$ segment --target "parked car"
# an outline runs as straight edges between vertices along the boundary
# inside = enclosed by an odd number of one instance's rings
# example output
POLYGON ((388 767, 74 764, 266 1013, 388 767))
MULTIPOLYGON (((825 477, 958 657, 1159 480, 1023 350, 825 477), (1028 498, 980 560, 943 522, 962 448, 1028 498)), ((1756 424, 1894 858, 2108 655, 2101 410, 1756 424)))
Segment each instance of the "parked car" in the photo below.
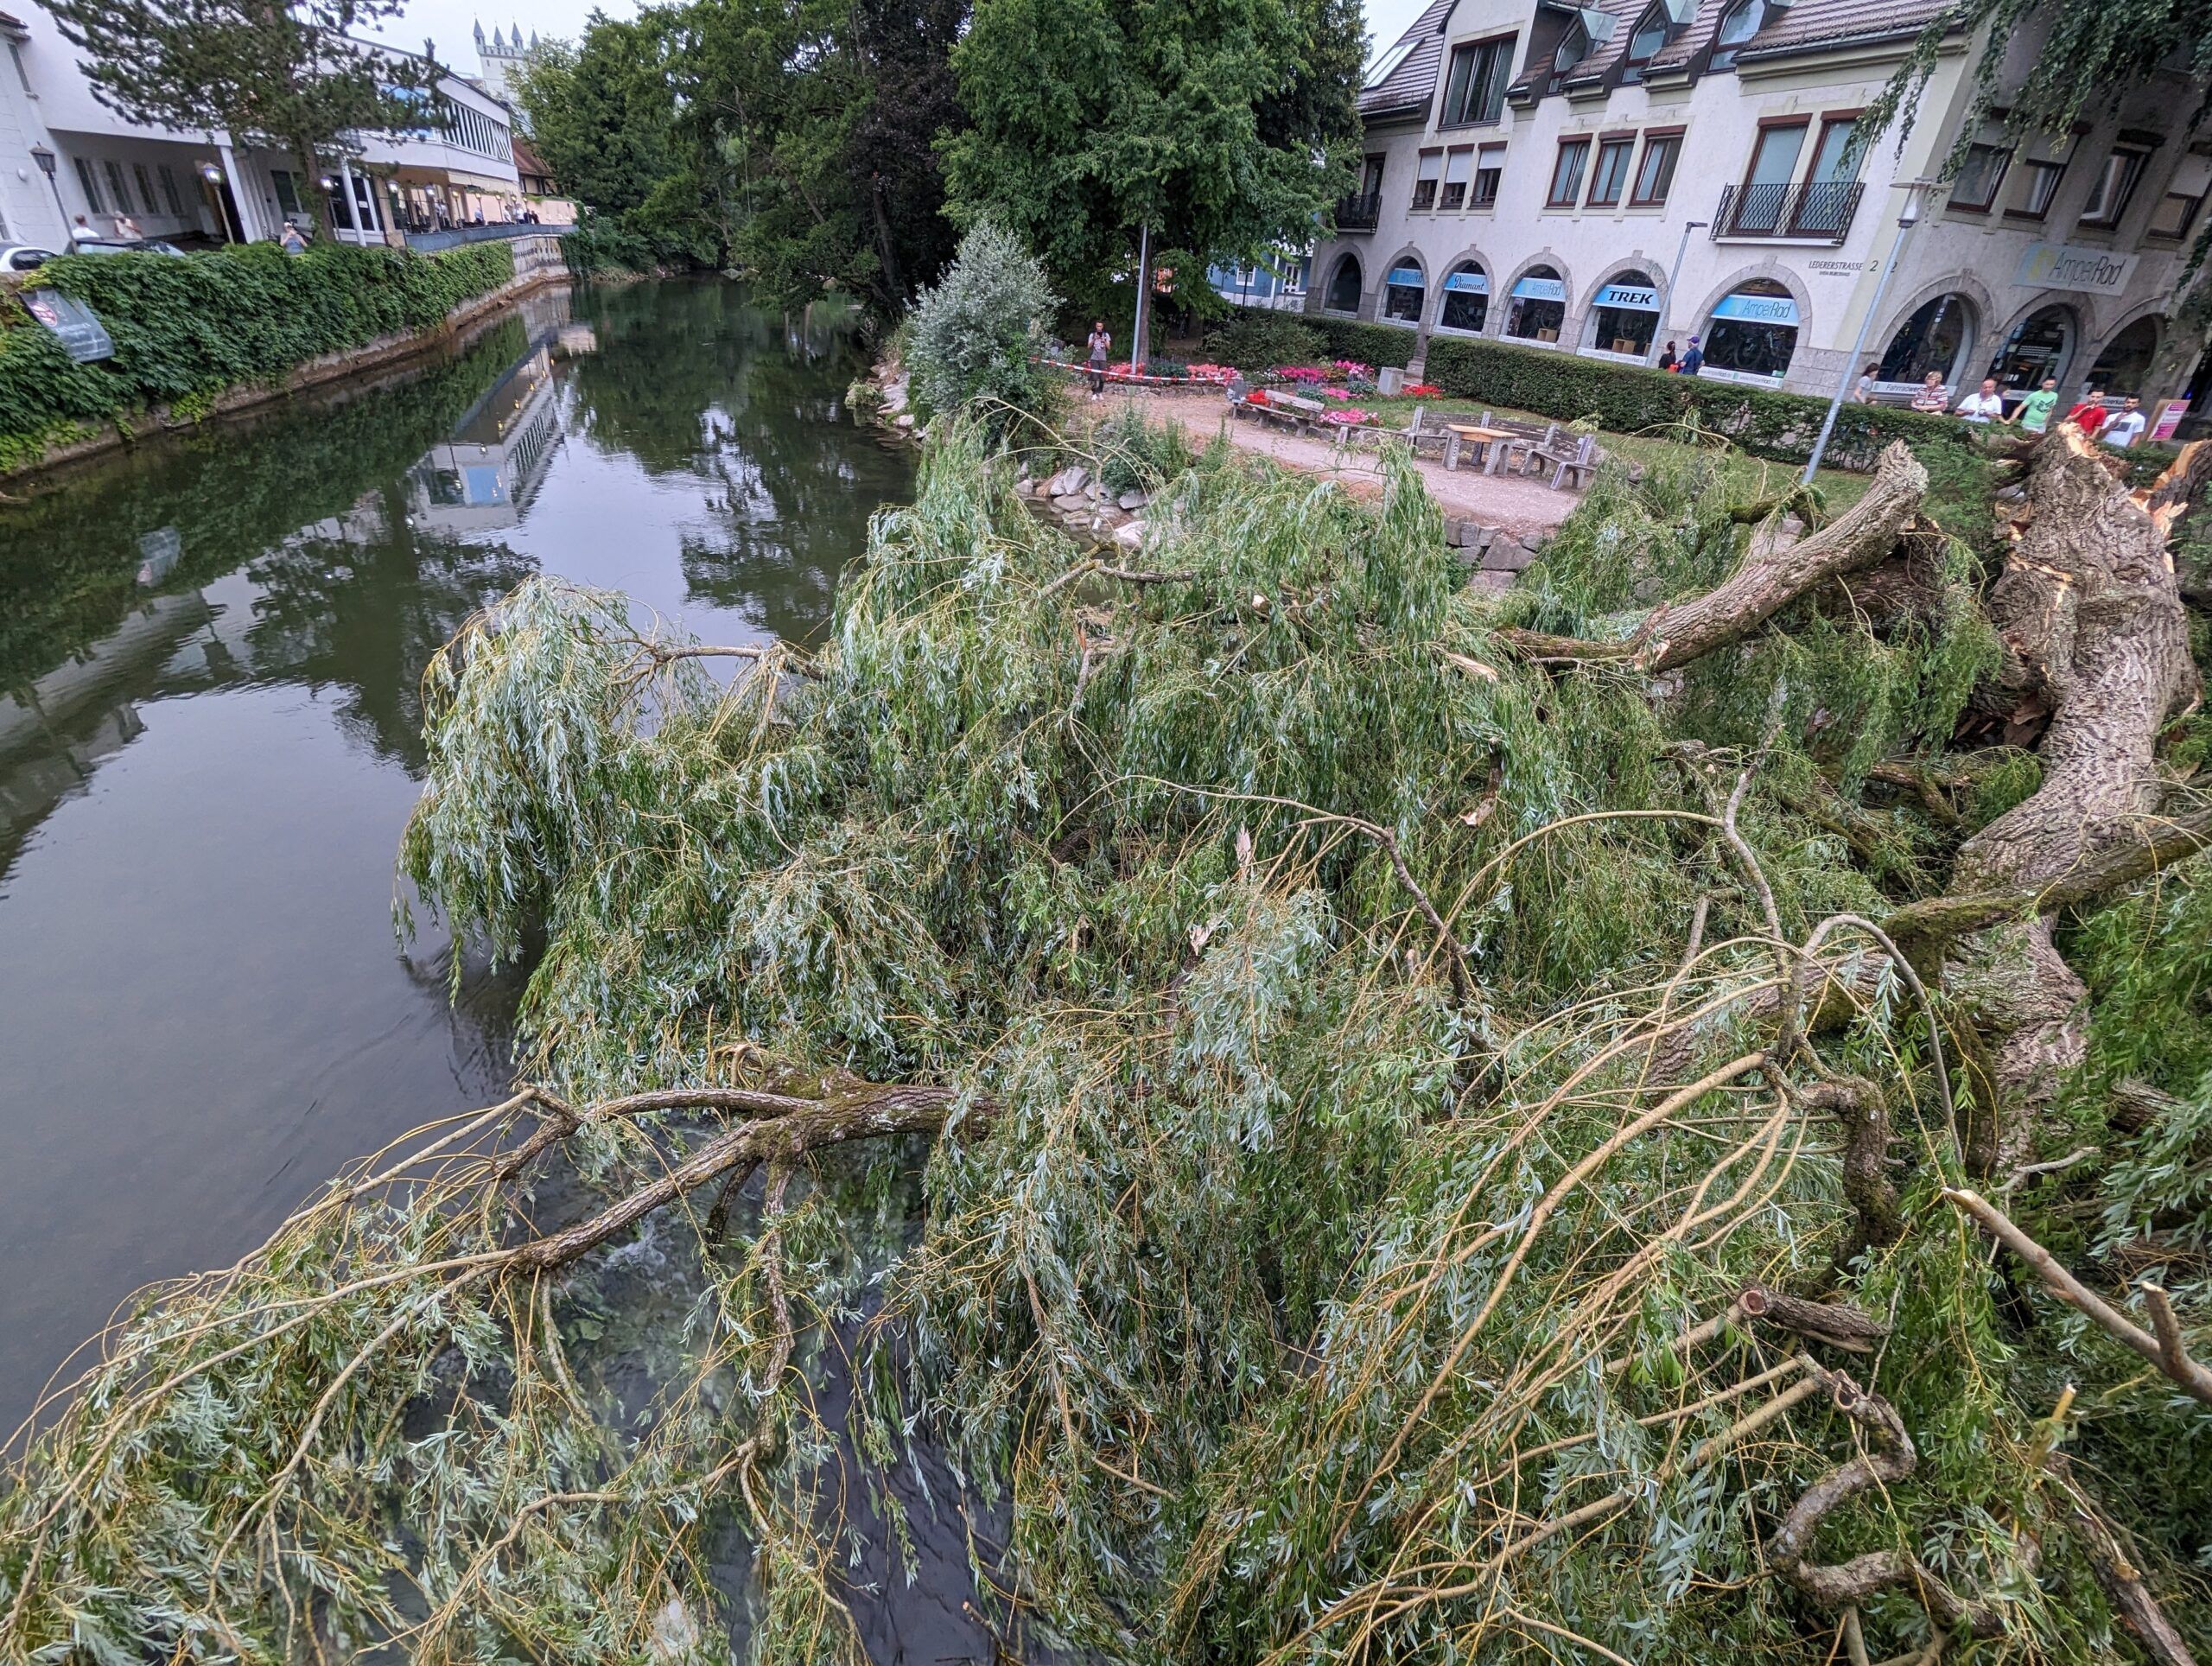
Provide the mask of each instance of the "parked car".
POLYGON ((0 245, 0 270, 18 272, 35 270, 55 257, 55 251, 31 245, 0 245))
POLYGON ((170 242, 154 238, 134 239, 96 237, 76 238, 73 244, 73 252, 89 255, 105 255, 134 252, 148 252, 182 258, 187 251, 170 242))

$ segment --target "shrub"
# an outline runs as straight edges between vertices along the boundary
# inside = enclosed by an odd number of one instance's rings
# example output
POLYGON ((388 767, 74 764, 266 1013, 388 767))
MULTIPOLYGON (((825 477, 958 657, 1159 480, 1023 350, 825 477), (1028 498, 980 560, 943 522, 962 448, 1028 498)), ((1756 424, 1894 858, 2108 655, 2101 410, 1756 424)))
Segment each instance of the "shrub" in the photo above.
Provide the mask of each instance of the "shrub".
POLYGON ((1101 426, 1094 438, 1101 482, 1116 495, 1135 489, 1152 493, 1194 466, 1196 459, 1179 425, 1171 423, 1154 427, 1135 407, 1125 407, 1101 426))
POLYGON ((1057 302, 1041 264, 1014 233, 987 220, 969 231, 940 283, 924 291, 912 313, 906 358, 916 397, 925 411, 949 412, 973 405, 988 432, 1001 439, 1023 416, 1049 422, 1059 392, 1055 373, 1033 361, 1044 347, 1057 302))
POLYGON ((1323 346, 1319 334, 1294 315, 1272 311, 1243 311, 1205 338, 1205 350, 1212 359, 1249 372, 1268 369, 1281 364, 1308 362, 1319 357, 1323 346))
MULTIPOLYGON (((1570 421, 1592 416, 1604 430, 1633 434, 1695 420, 1703 428, 1722 434, 1751 455, 1783 462, 1806 461, 1824 417, 1828 401, 1733 383, 1609 364, 1566 353, 1521 347, 1488 340, 1456 338, 1431 340, 1426 363, 1427 380, 1452 395, 1570 421)), ((1825 461, 1838 467, 1869 469, 1885 444, 1902 438, 1926 461, 1931 450, 1956 449, 1978 459, 1983 453, 1969 430, 1956 420, 1893 407, 1842 405, 1825 461)))
POLYGON ((63 258, 41 267, 38 281, 92 308, 114 340, 112 359, 77 365, 10 294, 0 298, 0 467, 35 463, 48 446, 153 405, 167 405, 179 419, 203 416, 223 389, 274 379, 310 359, 439 326, 454 307, 509 282, 514 273, 512 247, 488 241, 427 257, 391 248, 326 244, 295 258, 268 244, 234 246, 183 258, 148 254, 63 258))

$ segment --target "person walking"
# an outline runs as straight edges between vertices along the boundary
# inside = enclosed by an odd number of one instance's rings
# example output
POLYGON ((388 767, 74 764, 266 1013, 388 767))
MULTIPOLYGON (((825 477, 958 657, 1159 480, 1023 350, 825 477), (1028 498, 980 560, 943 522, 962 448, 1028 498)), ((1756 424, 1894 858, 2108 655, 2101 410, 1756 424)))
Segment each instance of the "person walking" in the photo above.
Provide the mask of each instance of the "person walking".
POLYGON ((1855 402, 1863 405, 1871 405, 1877 403, 1876 391, 1879 378, 1879 365, 1873 362, 1869 362, 1864 366, 1856 384, 1854 397, 1855 402))
POLYGON ((2126 396, 2121 410, 2106 423, 2099 436, 2105 444, 2114 448, 2130 448, 2140 439, 2147 425, 2147 417, 2141 410, 2139 396, 2126 396))
POLYGON ((1102 397, 1112 340, 1104 320, 1095 321, 1088 339, 1088 366, 1090 383, 1090 401, 1096 404, 1102 397))
POLYGON ((2040 435, 2047 430, 2058 398, 2056 378, 2045 377, 2038 388, 2025 397, 2014 414, 2013 421, 2024 433, 2040 435))
POLYGON ((1929 370, 1923 378, 1923 384, 1911 400, 1910 409, 1927 414, 1942 414, 1948 408, 1948 391, 1944 385, 1941 372, 1929 370))
POLYGON ((1657 363, 1657 368, 1664 372, 1672 372, 1675 370, 1679 362, 1675 341, 1669 340, 1665 343, 1664 349, 1657 363))
POLYGON ((2003 400, 1995 378, 1984 378, 1977 392, 1960 400, 1954 413, 1968 423, 1985 424, 1993 420, 2001 420, 2003 416, 2003 400))
POLYGON ((1679 373, 1688 376, 1697 376, 1701 371, 1705 358, 1699 336, 1694 334, 1690 337, 1688 349, 1678 362, 1677 368, 1679 373))

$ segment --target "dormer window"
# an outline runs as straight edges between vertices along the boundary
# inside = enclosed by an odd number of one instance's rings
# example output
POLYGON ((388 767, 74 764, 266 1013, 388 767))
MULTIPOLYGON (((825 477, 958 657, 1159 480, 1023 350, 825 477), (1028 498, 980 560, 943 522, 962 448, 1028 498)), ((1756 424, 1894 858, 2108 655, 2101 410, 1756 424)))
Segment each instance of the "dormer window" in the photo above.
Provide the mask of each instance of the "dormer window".
POLYGON ((1671 19, 1662 5, 1655 4, 1647 12, 1630 36, 1626 61, 1632 66, 1641 66, 1648 62, 1668 41, 1671 19))
POLYGON ((1757 34, 1765 21, 1767 8, 1764 0, 1736 0, 1723 15, 1716 35, 1711 65, 1714 69, 1732 67, 1739 48, 1757 34))
POLYGON ((1377 59, 1364 79, 1364 88, 1372 89, 1379 86, 1404 63, 1418 42, 1413 40, 1404 40, 1395 44, 1377 59))
POLYGON ((1590 51, 1591 39, 1586 25, 1578 20, 1561 41, 1555 54, 1554 73, 1563 74, 1583 59, 1590 51))

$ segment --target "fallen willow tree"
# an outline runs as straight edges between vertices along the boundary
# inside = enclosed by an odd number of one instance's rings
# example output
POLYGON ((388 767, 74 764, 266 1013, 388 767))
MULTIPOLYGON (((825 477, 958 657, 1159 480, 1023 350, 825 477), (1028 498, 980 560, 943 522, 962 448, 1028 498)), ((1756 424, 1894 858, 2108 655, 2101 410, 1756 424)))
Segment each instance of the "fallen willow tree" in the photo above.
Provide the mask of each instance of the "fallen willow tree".
POLYGON ((431 773, 403 859, 424 897, 505 956, 534 951, 518 1094, 363 1166, 234 1268, 153 1293, 30 1438, 0 1507, 0 1653, 51 1659, 721 1659, 734 1624, 762 1662, 861 1658, 850 1536, 859 1501, 906 1533, 893 1476, 926 1449, 950 1460, 969 1527, 976 1611, 1021 1654, 1122 1661, 1709 1660, 2187 1660, 2210 1640, 2202 1560, 2212 1536, 2212 1025, 2197 671, 2164 543, 2191 469, 2139 499, 2066 429, 2013 463, 1995 553, 1935 531, 1922 466, 1892 448, 1860 501, 1824 525, 1803 497, 1758 500, 1710 453, 1602 476, 1523 586, 1496 601, 1465 590, 1433 503, 1395 459, 1378 503, 1212 453, 1157 492, 1141 563, 1103 561, 1032 520, 969 436, 937 442, 915 506, 880 516, 819 652, 715 649, 639 630, 621 598, 533 582, 471 625, 428 671, 431 773), (611 1372, 607 1329, 659 1337, 651 1370, 611 1372))

